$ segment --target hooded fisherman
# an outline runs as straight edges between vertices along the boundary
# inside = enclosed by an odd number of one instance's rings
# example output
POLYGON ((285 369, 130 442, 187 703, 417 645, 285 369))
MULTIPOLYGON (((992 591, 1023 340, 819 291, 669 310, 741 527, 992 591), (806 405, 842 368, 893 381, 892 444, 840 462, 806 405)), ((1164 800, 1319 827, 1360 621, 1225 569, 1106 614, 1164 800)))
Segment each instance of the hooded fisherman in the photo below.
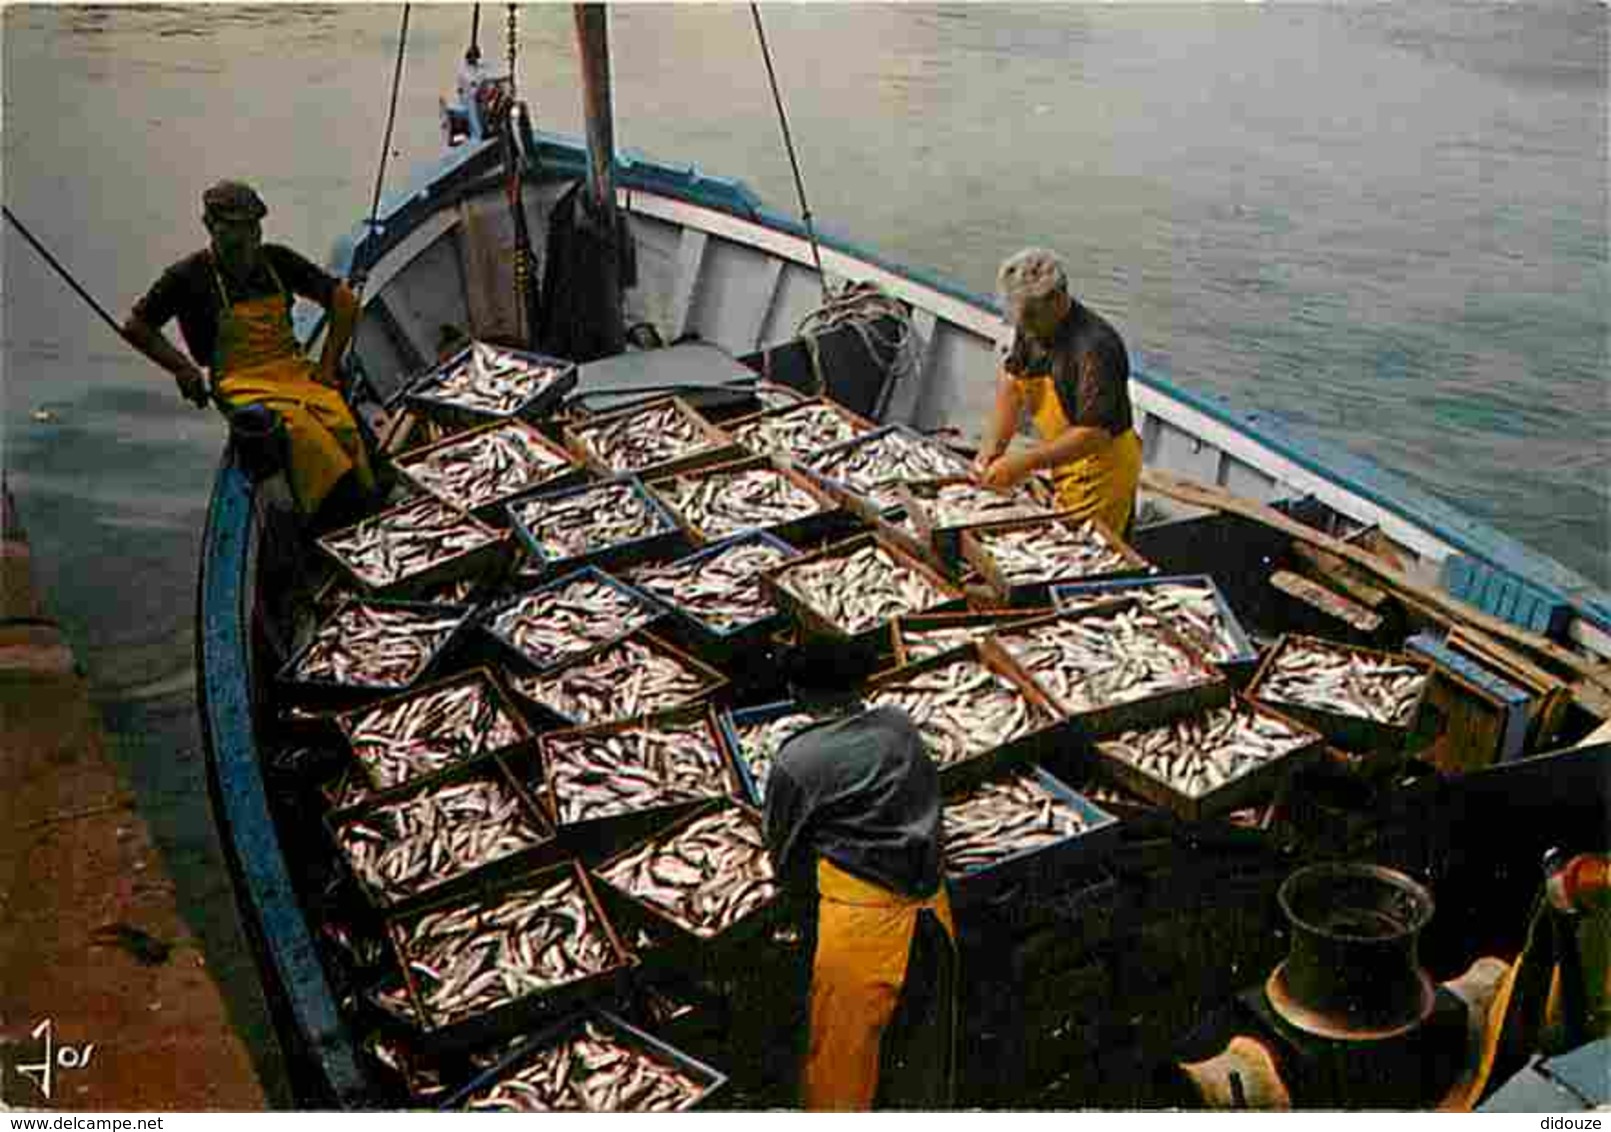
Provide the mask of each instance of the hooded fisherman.
POLYGON ((358 305, 355 294, 344 284, 288 247, 263 243, 261 221, 268 208, 248 184, 222 180, 203 193, 203 220, 211 245, 170 266, 135 305, 123 329, 127 341, 175 377, 182 395, 203 409, 209 402, 209 385, 201 364, 211 370, 213 393, 230 410, 257 403, 275 411, 284 423, 289 441, 289 480, 300 511, 325 527, 359 515, 376 485, 362 436, 340 392, 337 365, 352 336, 358 305), (330 314, 322 354, 316 364, 304 355, 292 330, 291 310, 295 295, 316 301, 330 314), (177 315, 190 358, 177 350, 161 329, 177 315))
POLYGON ((1055 483, 1057 506, 1082 518, 1096 517, 1122 538, 1131 524, 1142 462, 1141 442, 1135 431, 1128 389, 1129 366, 1125 345, 1114 327, 1069 294, 1065 267, 1055 252, 1029 247, 1004 261, 997 277, 1003 306, 1015 330, 1014 341, 997 374, 995 401, 981 440, 975 471, 986 486, 1011 488, 1036 470, 1049 469, 1055 483), (1013 451, 1007 450, 1024 412, 1031 418, 1041 442, 1013 451))

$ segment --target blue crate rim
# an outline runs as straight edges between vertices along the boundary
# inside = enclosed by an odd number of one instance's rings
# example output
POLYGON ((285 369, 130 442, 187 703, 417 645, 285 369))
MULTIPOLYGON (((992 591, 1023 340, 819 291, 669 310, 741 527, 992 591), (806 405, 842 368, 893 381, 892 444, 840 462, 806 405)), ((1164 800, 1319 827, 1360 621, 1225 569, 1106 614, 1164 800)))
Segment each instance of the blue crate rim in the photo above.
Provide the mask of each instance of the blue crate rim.
POLYGON ((758 807, 764 805, 764 797, 751 772, 737 728, 760 722, 764 723, 795 711, 818 715, 818 722, 826 722, 862 710, 862 705, 858 698, 855 708, 833 713, 815 713, 802 708, 797 700, 781 700, 737 709, 722 707, 717 710, 716 716, 722 739, 728 748, 749 804, 758 807))
POLYGON ((391 692, 402 694, 413 689, 417 681, 435 665, 455 638, 467 630, 475 614, 474 606, 409 601, 404 599, 352 597, 344 599, 332 612, 315 627, 312 638, 286 661, 275 674, 275 680, 284 685, 365 692, 391 692), (443 635, 442 640, 433 649, 415 677, 400 685, 362 685, 323 680, 297 678, 296 670, 316 643, 321 630, 341 617, 348 607, 353 605, 384 609, 395 608, 460 613, 457 623, 443 635))
POLYGON ((387 408, 404 401, 429 407, 444 408, 483 418, 490 422, 522 417, 533 405, 580 370, 573 360, 471 340, 471 344, 464 347, 448 358, 436 363, 404 383, 403 387, 386 402, 387 408), (421 391, 429 385, 444 378, 449 370, 463 361, 471 352, 477 343, 489 349, 530 362, 559 367, 559 372, 543 384, 515 409, 503 412, 478 408, 431 396, 421 391))
MULTIPOLYGON (((785 556, 780 566, 801 556, 806 552, 764 528, 753 528, 724 537, 665 565, 672 567, 712 558, 746 542, 763 542, 783 551, 785 556)), ((744 634, 753 632, 782 618, 786 612, 775 608, 772 612, 725 630, 713 626, 678 602, 653 595, 675 616, 694 623, 697 628, 718 640, 725 642, 744 634)), ((760 589, 759 572, 751 575, 760 589)))
POLYGON ((1227 632, 1232 638, 1237 650, 1234 656, 1214 663, 1225 664, 1244 664, 1258 662, 1259 651, 1247 634, 1215 579, 1210 574, 1184 574, 1180 575, 1149 575, 1138 577, 1059 583, 1052 585, 1049 592, 1055 610, 1063 611, 1062 594, 1093 593, 1139 589, 1168 584, 1206 584, 1214 598, 1227 632))
MULTIPOLYGON (((602 732, 613 733, 663 720, 681 723, 679 717, 686 715, 691 722, 696 720, 707 732, 715 747, 719 762, 724 769, 731 769, 723 728, 719 717, 721 709, 706 699, 696 699, 628 717, 585 723, 570 721, 565 726, 545 731, 536 736, 539 759, 543 773, 543 788, 549 795, 554 808, 554 823, 556 830, 563 831, 566 826, 575 827, 586 822, 603 821, 712 800, 729 794, 713 795, 703 799, 685 799, 567 823, 560 820, 558 796, 550 781, 550 762, 546 746, 551 739, 573 737, 579 734, 602 732)), ((548 708, 556 717, 569 719, 555 709, 548 708)))
POLYGON ((970 794, 989 784, 1029 775, 1034 777, 1055 797, 1070 804, 1088 824, 1086 828, 1053 842, 1020 850, 977 869, 947 879, 948 884, 964 884, 989 875, 1012 863, 1058 849, 1087 836, 1108 830, 1120 823, 1120 819, 1056 777, 1039 762, 1027 766, 1001 772, 970 788, 970 794))
POLYGON ((557 486, 539 486, 506 498, 500 504, 511 529, 544 572, 586 568, 591 562, 576 566, 572 564, 596 555, 634 548, 654 540, 681 533, 681 529, 662 501, 651 492, 637 473, 625 472, 576 484, 557 486), (519 504, 540 499, 547 502, 624 485, 646 503, 657 524, 657 529, 649 533, 564 558, 549 557, 514 509, 519 504))
POLYGON ((522 659, 537 675, 547 675, 576 659, 617 643, 664 618, 669 611, 663 602, 594 565, 587 564, 479 609, 475 616, 476 627, 522 659), (567 653, 560 659, 545 665, 539 665, 512 641, 493 627, 493 621, 499 614, 536 595, 570 586, 589 577, 619 591, 654 614, 646 621, 575 651, 567 653))

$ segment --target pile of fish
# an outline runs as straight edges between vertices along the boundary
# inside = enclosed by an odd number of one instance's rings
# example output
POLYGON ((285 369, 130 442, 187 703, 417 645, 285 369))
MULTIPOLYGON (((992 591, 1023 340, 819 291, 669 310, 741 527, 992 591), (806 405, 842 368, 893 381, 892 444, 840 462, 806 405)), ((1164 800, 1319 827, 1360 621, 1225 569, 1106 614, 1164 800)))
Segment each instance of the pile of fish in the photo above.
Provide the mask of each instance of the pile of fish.
POLYGON ((906 486, 907 492, 924 512, 929 528, 950 528, 1047 515, 1049 510, 1024 491, 1008 493, 995 490, 967 481, 937 483, 913 483, 906 486))
POLYGON ((1407 662, 1339 648, 1323 647, 1314 641, 1288 641, 1276 654, 1258 681, 1256 696, 1260 700, 1295 704, 1394 725, 1406 724, 1428 677, 1426 670, 1407 662))
POLYGON ((515 690, 578 724, 602 723, 642 715, 688 703, 708 693, 716 685, 710 677, 667 652, 629 638, 589 658, 579 660, 545 676, 515 678, 515 690))
POLYGON ((551 838, 542 820, 495 774, 427 789, 405 799, 376 805, 359 817, 344 821, 335 832, 335 839, 355 873, 374 893, 389 901, 400 900, 551 838))
POLYGON ((898 615, 926 610, 953 600, 953 595, 935 585, 924 573, 897 560, 882 546, 872 542, 844 555, 830 553, 807 562, 782 568, 771 575, 776 583, 845 634, 854 635, 877 626, 898 615))
POLYGON ((463 614, 445 609, 384 607, 353 601, 343 606, 317 629, 311 643, 296 661, 291 673, 292 680, 367 687, 404 687, 419 677, 451 634, 462 624, 463 614))
POLYGON ((759 798, 763 798, 770 771, 784 742, 805 728, 822 721, 824 717, 801 711, 792 711, 768 721, 734 726, 733 730, 737 745, 737 753, 744 761, 759 798))
POLYGON ((567 365, 547 363, 510 354, 476 341, 463 357, 416 389, 414 396, 483 414, 511 415, 526 405, 571 368, 567 365))
POLYGON ((735 440, 750 451, 763 456, 777 451, 797 459, 830 446, 850 440, 866 430, 857 426, 852 419, 826 402, 811 401, 758 417, 745 424, 735 425, 731 431, 735 440))
POLYGON ((670 400, 648 407, 570 425, 569 432, 575 441, 612 472, 639 472, 720 445, 695 414, 683 408, 678 401, 670 400))
POLYGON ((647 565, 627 575, 632 584, 680 609, 717 632, 727 633, 767 618, 777 612, 755 576, 786 561, 793 553, 775 544, 754 539, 738 541, 718 553, 663 565, 647 565))
POLYGON ((707 719, 702 716, 685 723, 648 722, 625 727, 551 735, 543 740, 543 751, 561 824, 571 824, 683 802, 721 796, 729 791, 729 780, 723 752, 707 719))
POLYGON ((1131 765, 1187 797, 1199 798, 1227 783, 1319 741, 1318 734, 1242 705, 1221 708, 1145 731, 1131 731, 1096 745, 1100 753, 1131 765))
POLYGON ((985 869, 1013 855, 1050 845, 1084 832, 1089 826, 1083 814, 1066 800, 1049 791, 1032 772, 1023 772, 1002 781, 985 783, 942 805, 945 870, 952 879, 985 869))
POLYGON ((510 503, 510 513, 549 561, 572 559, 610 547, 675 530, 675 524, 642 493, 641 489, 627 482, 601 484, 555 497, 535 497, 510 503))
POLYGON ((674 1112, 696 1102, 705 1090, 705 1084, 649 1050, 618 1040, 608 1029, 590 1020, 584 1023, 577 1033, 535 1054, 515 1072, 475 1093, 464 1106, 471 1111, 520 1112, 674 1112))
POLYGON ((537 432, 518 420, 500 426, 479 430, 458 440, 447 441, 398 461, 399 468, 424 490, 471 511, 514 495, 570 472, 573 466, 565 456, 548 446, 537 432))
POLYGON ((653 620, 661 612, 630 591, 585 573, 565 583, 520 596, 492 616, 489 629, 514 647, 538 669, 546 669, 571 656, 618 638, 653 620))
POLYGON ((510 746, 524 737, 520 726, 485 677, 476 676, 394 702, 348 713, 338 719, 349 740, 354 757, 376 789, 391 788, 482 753, 510 746))
POLYGON ((1218 677, 1191 653, 1164 635, 1161 619, 1138 606, 1111 614, 1094 614, 1079 618, 1062 618, 1030 628, 1001 630, 995 637, 1020 665, 1065 711, 1080 712, 1139 699, 1167 690, 1209 682, 1218 677))
POLYGON ((597 873, 603 880, 654 908, 680 926, 702 938, 715 937, 777 896, 779 892, 758 821, 740 810, 731 808, 698 818, 670 837, 658 839, 617 859, 597 873))
POLYGON ((931 758, 941 767, 959 763, 1016 740, 1049 722, 1016 685, 968 654, 903 679, 898 674, 865 695, 867 707, 892 706, 904 709, 925 739, 931 758))
POLYGON ((682 476, 654 483, 653 490, 707 540, 717 540, 748 530, 769 528, 811 516, 823 511, 822 503, 773 467, 753 467, 740 470, 723 470, 682 476))
POLYGON ((474 900, 396 921, 396 940, 418 993, 421 1019, 405 986, 377 993, 379 1004, 405 1018, 433 1027, 452 1024, 534 994, 612 969, 620 960, 606 929, 574 875, 561 880, 523 885, 493 897, 474 900))
POLYGON ((968 625, 948 626, 914 626, 903 620, 900 626, 900 634, 905 663, 916 663, 971 642, 980 640, 1012 624, 1015 618, 1005 618, 998 620, 980 620, 968 625))
POLYGON ((420 574, 450 560, 500 540, 500 532, 435 499, 424 496, 321 538, 318 543, 366 586, 379 590, 420 574))
POLYGON ((903 482, 966 475, 970 468, 965 458, 938 443, 917 438, 897 430, 889 430, 806 458, 804 462, 814 473, 846 485, 851 491, 869 498, 882 509, 900 505, 899 488, 903 482))
POLYGON ((1081 523, 1057 522, 1010 530, 972 532, 980 547, 990 558, 1003 580, 1010 585, 1027 585, 1063 579, 1098 576, 1135 569, 1131 560, 1090 522, 1081 523))
POLYGON ((1120 593, 1133 597, 1161 619, 1190 645, 1211 661, 1222 662, 1238 658, 1243 647, 1231 634, 1212 586, 1205 582, 1180 582, 1128 587, 1122 591, 1098 591, 1080 595, 1059 594, 1059 609, 1075 611, 1111 600, 1120 593))
POLYGON ((754 383, 752 394, 761 407, 761 411, 769 411, 787 408, 811 399, 804 393, 789 386, 765 380, 754 383))

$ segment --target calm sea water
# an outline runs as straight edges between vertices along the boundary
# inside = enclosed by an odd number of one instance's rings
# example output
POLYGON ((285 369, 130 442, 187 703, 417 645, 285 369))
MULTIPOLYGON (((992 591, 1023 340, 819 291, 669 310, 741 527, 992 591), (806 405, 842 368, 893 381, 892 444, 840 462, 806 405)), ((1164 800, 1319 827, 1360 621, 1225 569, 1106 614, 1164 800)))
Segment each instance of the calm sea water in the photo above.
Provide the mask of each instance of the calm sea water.
MULTIPOLYGON (((814 213, 822 226, 988 294, 999 258, 1029 242, 1060 248, 1083 298, 1115 322, 1138 352, 1181 384, 1267 411, 1379 462, 1603 584, 1611 583, 1611 386, 1608 381, 1607 7, 1586 4, 774 6, 763 11, 814 213)), ((402 10, 397 6, 4 8, 4 199, 119 318, 166 264, 200 245, 199 193, 221 175, 252 178, 269 201, 268 235, 318 257, 367 210, 379 156, 402 10)), ((223 426, 179 401, 167 376, 127 350, 8 230, 4 234, 4 416, 0 461, 18 498, 48 601, 79 648, 192 922, 249 1038, 261 1048, 263 1031, 206 812, 191 673, 195 556, 223 426)), ((629 4, 612 12, 618 144, 744 180, 778 208, 798 211, 748 7, 629 4)), ((438 151, 437 105, 469 36, 469 7, 414 7, 388 183, 438 151)), ((569 6, 519 9, 519 83, 543 128, 581 132, 569 6)), ((483 5, 482 48, 503 59, 505 7, 483 5)))

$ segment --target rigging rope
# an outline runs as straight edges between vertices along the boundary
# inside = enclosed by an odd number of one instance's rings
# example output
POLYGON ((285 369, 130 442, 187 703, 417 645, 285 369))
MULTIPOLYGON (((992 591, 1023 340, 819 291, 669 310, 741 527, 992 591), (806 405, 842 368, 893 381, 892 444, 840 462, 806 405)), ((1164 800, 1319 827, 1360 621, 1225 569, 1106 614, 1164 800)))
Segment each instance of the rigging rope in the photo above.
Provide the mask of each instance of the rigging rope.
POLYGON ((831 300, 827 277, 822 264, 819 247, 810 211, 806 199, 804 186, 769 50, 767 45, 759 11, 758 4, 752 2, 750 6, 767 71, 801 207, 803 219, 817 271, 825 305, 831 300))
MULTIPOLYGON (((367 227, 366 236, 372 235, 378 224, 378 211, 386 167, 390 152, 407 37, 411 4, 403 5, 402 22, 391 92, 390 104, 382 149, 367 227)), ((367 280, 367 269, 361 271, 354 283, 354 291, 360 295, 367 280)))
POLYGON ((539 327, 533 325, 531 298, 534 268, 528 238, 524 237, 524 210, 518 148, 515 143, 516 70, 517 52, 517 5, 509 3, 507 19, 507 52, 510 110, 504 124, 505 142, 504 149, 508 180, 506 187, 509 205, 519 215, 513 267, 517 306, 517 324, 524 325, 527 346, 535 348, 539 327))
POLYGON ((820 306, 806 315, 797 325, 796 334, 806 349, 814 380, 814 394, 826 392, 826 382, 822 371, 818 337, 845 327, 853 329, 870 356, 877 362, 887 362, 890 371, 872 415, 880 420, 896 386, 917 376, 920 358, 919 339, 907 305, 872 282, 849 282, 820 306), (876 325, 885 318, 895 321, 893 332, 882 330, 876 325))

